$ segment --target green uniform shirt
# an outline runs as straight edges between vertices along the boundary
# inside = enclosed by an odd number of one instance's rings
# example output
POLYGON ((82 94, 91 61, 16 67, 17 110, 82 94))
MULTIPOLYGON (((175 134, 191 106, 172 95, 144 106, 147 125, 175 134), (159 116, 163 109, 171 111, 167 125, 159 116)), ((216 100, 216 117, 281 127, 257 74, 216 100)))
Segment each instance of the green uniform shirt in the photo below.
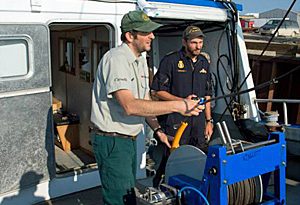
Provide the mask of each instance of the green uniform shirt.
POLYGON ((118 102, 112 95, 113 92, 123 89, 130 90, 136 99, 144 99, 149 90, 149 77, 147 64, 145 58, 141 56, 136 58, 127 44, 123 43, 121 46, 112 49, 105 54, 99 64, 96 78, 93 87, 92 99, 91 122, 99 128, 100 130, 108 132, 116 132, 129 135, 137 135, 142 130, 144 119, 144 117, 132 116, 128 116, 118 102))

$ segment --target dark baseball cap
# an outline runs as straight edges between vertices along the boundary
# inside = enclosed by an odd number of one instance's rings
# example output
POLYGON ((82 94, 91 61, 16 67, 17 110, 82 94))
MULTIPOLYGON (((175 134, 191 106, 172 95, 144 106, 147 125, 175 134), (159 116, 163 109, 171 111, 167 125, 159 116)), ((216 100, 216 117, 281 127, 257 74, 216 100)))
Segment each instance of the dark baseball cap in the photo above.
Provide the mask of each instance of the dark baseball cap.
POLYGON ((184 30, 183 35, 183 39, 189 40, 199 37, 205 37, 205 36, 199 27, 195 26, 189 26, 184 30))
POLYGON ((129 12, 123 16, 121 23, 121 29, 123 33, 134 30, 134 31, 147 32, 151 32, 162 26, 162 24, 159 24, 150 20, 150 19, 147 14, 146 14, 142 11, 131 11, 129 12))

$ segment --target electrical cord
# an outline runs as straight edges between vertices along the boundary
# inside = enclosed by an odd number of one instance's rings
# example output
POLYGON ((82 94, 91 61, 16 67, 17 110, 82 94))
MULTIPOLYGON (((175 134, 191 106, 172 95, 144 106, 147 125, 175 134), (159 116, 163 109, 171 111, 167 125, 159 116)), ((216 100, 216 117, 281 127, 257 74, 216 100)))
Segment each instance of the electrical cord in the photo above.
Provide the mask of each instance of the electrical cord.
POLYGON ((195 188, 190 186, 185 186, 187 187, 182 187, 184 188, 180 189, 177 195, 179 199, 180 202, 181 200, 181 196, 182 192, 189 189, 194 191, 200 195, 203 200, 204 200, 207 205, 209 205, 209 203, 207 199, 201 191, 195 188))

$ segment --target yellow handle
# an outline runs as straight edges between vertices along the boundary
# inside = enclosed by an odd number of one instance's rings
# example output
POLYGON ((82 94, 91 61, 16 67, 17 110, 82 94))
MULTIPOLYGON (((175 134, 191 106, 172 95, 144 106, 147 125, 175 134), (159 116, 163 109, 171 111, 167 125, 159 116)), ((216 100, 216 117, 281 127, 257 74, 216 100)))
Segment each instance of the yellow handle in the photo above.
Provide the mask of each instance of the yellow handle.
POLYGON ((184 131, 188 125, 188 123, 186 122, 181 122, 181 124, 176 133, 174 139, 172 143, 171 150, 172 151, 179 147, 180 146, 179 143, 181 138, 184 131))

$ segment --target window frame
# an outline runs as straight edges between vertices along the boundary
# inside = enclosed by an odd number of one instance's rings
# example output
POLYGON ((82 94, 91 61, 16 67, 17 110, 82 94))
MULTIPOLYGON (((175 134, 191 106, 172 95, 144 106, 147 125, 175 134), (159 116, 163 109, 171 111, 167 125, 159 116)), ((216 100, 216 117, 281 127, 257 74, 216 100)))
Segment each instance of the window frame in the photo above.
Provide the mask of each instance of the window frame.
POLYGON ((12 81, 17 80, 28 79, 32 77, 34 73, 34 65, 33 61, 34 57, 33 52, 33 42, 32 38, 28 35, 24 34, 13 34, 11 35, 0 35, 0 41, 6 41, 4 40, 11 41, 18 41, 18 40, 27 42, 26 43, 26 48, 27 66, 27 70, 26 74, 22 75, 18 75, 10 76, 0 77, 0 81, 12 81))

